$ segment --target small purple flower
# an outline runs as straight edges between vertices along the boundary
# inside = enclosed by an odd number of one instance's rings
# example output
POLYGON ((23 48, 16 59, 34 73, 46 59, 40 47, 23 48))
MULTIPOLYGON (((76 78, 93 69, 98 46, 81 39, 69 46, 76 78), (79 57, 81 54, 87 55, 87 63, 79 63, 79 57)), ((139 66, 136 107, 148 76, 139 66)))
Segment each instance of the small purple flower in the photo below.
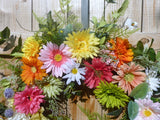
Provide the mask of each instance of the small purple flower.
POLYGON ((9 99, 7 98, 12 98, 14 94, 14 92, 12 88, 6 88, 4 92, 4 93, 5 98, 9 99))
POLYGON ((12 117, 14 112, 13 111, 12 109, 6 109, 4 113, 5 117, 10 118, 8 117, 12 117))

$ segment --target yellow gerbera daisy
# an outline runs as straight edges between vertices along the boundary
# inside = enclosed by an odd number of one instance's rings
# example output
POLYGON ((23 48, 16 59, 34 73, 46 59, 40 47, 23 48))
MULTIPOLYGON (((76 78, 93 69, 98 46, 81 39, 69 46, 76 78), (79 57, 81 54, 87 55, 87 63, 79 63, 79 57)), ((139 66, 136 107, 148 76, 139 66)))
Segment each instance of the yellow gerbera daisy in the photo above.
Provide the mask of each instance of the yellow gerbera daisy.
POLYGON ((91 57, 89 58, 93 58, 93 56, 97 56, 98 51, 99 53, 99 48, 96 46, 99 45, 99 39, 95 37, 96 36, 92 33, 91 35, 89 32, 89 30, 85 30, 81 31, 80 33, 80 31, 76 33, 74 31, 72 34, 68 34, 68 37, 66 37, 66 40, 68 40, 63 42, 68 45, 71 49, 70 49, 72 53, 72 57, 77 59, 77 62, 82 62, 80 61, 84 58, 85 59, 91 57))
POLYGON ((25 40, 22 50, 23 54, 24 52, 24 57, 28 58, 29 60, 30 57, 34 57, 39 51, 40 46, 38 41, 33 37, 31 36, 32 37, 28 37, 26 41, 25 40))

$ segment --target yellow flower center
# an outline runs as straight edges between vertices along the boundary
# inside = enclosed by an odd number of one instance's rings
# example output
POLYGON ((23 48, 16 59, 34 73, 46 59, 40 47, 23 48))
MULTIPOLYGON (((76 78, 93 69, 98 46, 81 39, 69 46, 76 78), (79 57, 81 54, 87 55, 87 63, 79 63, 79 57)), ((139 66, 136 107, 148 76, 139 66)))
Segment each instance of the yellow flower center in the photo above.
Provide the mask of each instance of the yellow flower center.
POLYGON ((132 23, 131 26, 134 26, 135 24, 136 23, 132 23))
POLYGON ((54 60, 58 62, 62 60, 62 55, 58 54, 57 53, 54 57, 54 60))
POLYGON ((133 81, 134 79, 134 75, 131 73, 127 73, 129 74, 125 74, 124 79, 129 82, 133 81))
POLYGON ((31 67, 31 71, 34 73, 38 72, 37 71, 36 67, 32 66, 34 67, 31 67))
POLYGON ((148 117, 152 115, 152 111, 149 109, 145 109, 143 112, 143 114, 146 116, 144 117, 148 117))
POLYGON ((84 41, 80 41, 82 42, 79 42, 78 47, 78 49, 84 49, 86 47, 86 43, 84 41))
POLYGON ((75 68, 73 68, 72 71, 73 74, 77 74, 78 70, 75 68))

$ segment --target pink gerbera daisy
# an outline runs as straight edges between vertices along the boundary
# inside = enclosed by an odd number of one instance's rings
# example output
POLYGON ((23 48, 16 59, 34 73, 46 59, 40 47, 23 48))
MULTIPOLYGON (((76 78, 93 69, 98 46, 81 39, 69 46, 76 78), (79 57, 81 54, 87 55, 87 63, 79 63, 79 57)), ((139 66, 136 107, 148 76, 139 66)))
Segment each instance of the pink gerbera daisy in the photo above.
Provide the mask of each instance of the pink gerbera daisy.
POLYGON ((43 99, 45 96, 41 94, 44 92, 37 87, 33 88, 28 88, 30 87, 26 86, 25 90, 21 92, 17 92, 14 97, 14 102, 15 108, 18 112, 28 114, 30 114, 28 113, 32 114, 36 113, 40 108, 40 104, 44 101, 43 99))
POLYGON ((135 119, 133 120, 160 120, 160 103, 157 102, 153 103, 153 101, 149 99, 138 99, 140 100, 135 100, 135 101, 139 106, 139 112, 135 119))
POLYGON ((71 52, 69 52, 69 47, 63 44, 62 44, 59 46, 50 42, 48 42, 47 45, 43 45, 43 49, 41 49, 40 54, 39 52, 40 56, 39 59, 45 64, 42 67, 42 69, 46 69, 46 73, 48 73, 52 71, 52 75, 58 77, 62 77, 62 74, 65 73, 66 73, 67 69, 71 68, 68 66, 72 65, 73 61, 73 59, 71 59, 71 52))
POLYGON ((85 83, 88 87, 92 89, 92 88, 96 88, 96 86, 98 86, 101 80, 104 81, 112 82, 110 81, 114 80, 112 78, 113 73, 112 72, 112 66, 108 65, 104 62, 102 62, 100 58, 95 58, 92 60, 92 64, 91 64, 87 62, 84 63, 87 69, 86 73, 88 73, 85 76, 85 83))
POLYGON ((128 65, 124 63, 125 64, 121 65, 118 71, 116 71, 118 75, 114 75, 112 78, 114 79, 113 83, 118 83, 118 87, 119 86, 126 91, 124 92, 128 92, 129 95, 133 89, 134 88, 141 83, 145 81, 146 74, 143 72, 141 71, 145 69, 139 65, 134 65, 136 64, 132 62, 130 63, 132 64, 128 65))

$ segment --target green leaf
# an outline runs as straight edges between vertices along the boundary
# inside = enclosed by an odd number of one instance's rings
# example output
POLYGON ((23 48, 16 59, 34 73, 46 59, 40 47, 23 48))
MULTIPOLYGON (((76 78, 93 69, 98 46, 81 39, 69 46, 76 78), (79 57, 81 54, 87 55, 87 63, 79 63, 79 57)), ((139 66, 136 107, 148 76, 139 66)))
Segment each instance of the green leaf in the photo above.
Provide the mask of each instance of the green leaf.
POLYGON ((115 0, 104 0, 108 2, 106 3, 116 3, 115 0))
POLYGON ((8 27, 6 27, 1 33, 1 38, 4 39, 9 38, 10 34, 10 31, 8 27))
POLYGON ((154 61, 156 60, 156 54, 153 48, 149 48, 148 53, 149 60, 154 61))
POLYGON ((100 45, 104 44, 106 39, 105 37, 104 37, 100 39, 100 45))
POLYGON ((133 119, 137 116, 139 107, 137 103, 132 101, 130 101, 128 105, 128 113, 130 120, 135 120, 133 119))
POLYGON ((23 57, 23 53, 16 52, 10 55, 13 55, 11 56, 18 57, 23 57))
POLYGON ((130 95, 130 96, 135 98, 136 99, 141 98, 142 99, 146 97, 148 90, 148 83, 142 83, 140 84, 133 89, 130 95))
POLYGON ((16 37, 12 35, 7 41, 7 44, 3 50, 3 51, 7 51, 14 47, 15 45, 16 37))
POLYGON ((108 113, 107 115, 111 115, 117 117, 123 112, 123 108, 121 106, 121 108, 114 111, 108 113))
POLYGON ((156 60, 159 61, 160 61, 160 51, 158 51, 156 56, 156 60))

